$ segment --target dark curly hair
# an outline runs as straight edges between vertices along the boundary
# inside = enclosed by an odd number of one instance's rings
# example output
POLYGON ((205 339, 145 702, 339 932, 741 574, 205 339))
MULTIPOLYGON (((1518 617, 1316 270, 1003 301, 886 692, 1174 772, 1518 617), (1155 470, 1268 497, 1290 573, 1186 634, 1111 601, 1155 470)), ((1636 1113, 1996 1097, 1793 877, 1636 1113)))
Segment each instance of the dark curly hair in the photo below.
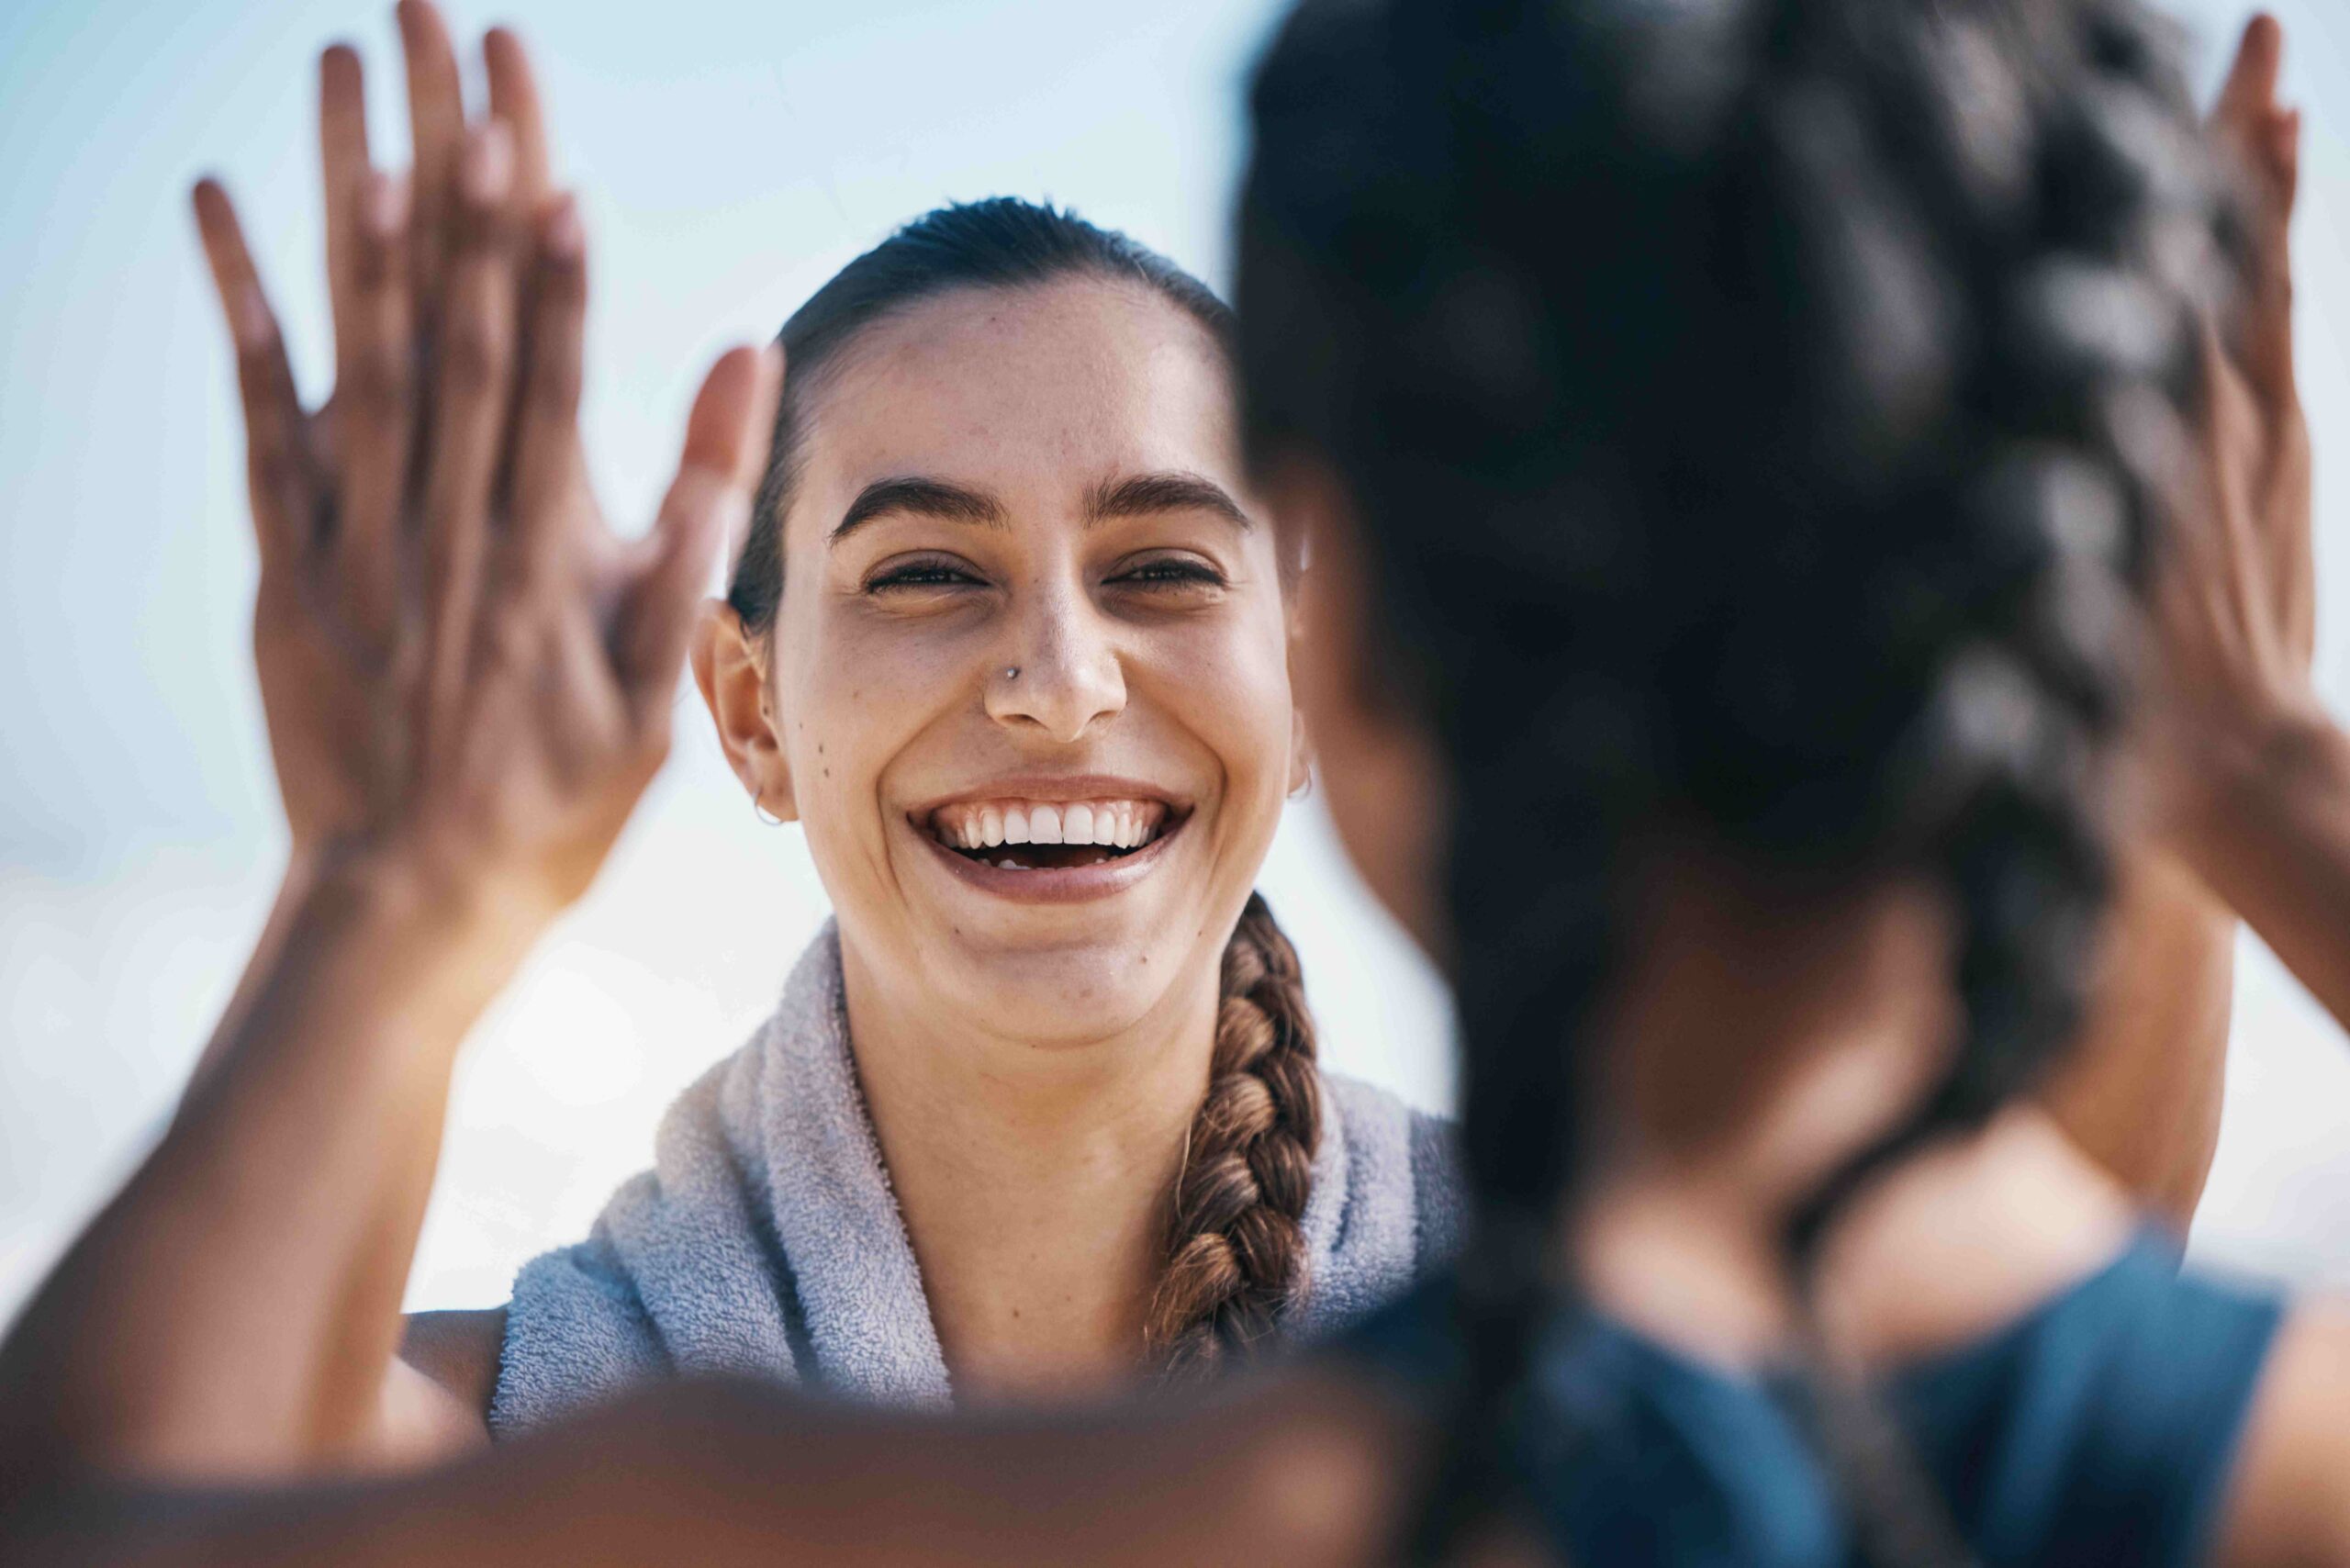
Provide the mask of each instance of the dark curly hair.
MULTIPOLYGON (((1169 1198, 1162 1269, 1146 1314, 1144 1358, 1170 1380, 1196 1381, 1276 1341, 1284 1317, 1308 1286, 1303 1224, 1322 1119, 1315 1037, 1296 953, 1261 895, 1252 893, 1225 947, 1208 1090, 1192 1125, 1182 1170, 1169 1198)), ((1136 285, 1190 317, 1227 353, 1235 331, 1231 311, 1209 288, 1165 257, 1128 237, 1050 206, 1002 196, 940 207, 912 220, 843 268, 791 316, 779 332, 788 375, 767 463, 727 597, 748 635, 767 637, 779 610, 784 577, 783 527, 801 465, 811 408, 859 334, 917 304, 958 290, 1024 290, 1077 278, 1136 285)), ((1283 581, 1290 579, 1295 541, 1284 543, 1283 581)))
MULTIPOLYGON (((1241 207, 1238 297, 1246 429, 1258 465, 1303 451, 1331 462, 1360 509, 1393 689, 1431 722, 1452 774, 1448 892, 1465 1057, 1462 1143, 1481 1212, 1456 1293, 1466 1372, 1415 1550, 1440 1560, 1466 1526, 1501 1505, 1537 1327, 1572 1289, 1551 1238, 1591 1132, 1577 1042, 1623 955, 1628 847, 1651 831, 1689 833, 1813 879, 1922 871, 1949 892, 1964 1035, 1945 1076, 1907 1124, 1829 1183, 1785 1238, 1798 1280, 1826 1216, 1867 1172, 1929 1137, 1979 1122, 2034 1079, 2075 1026, 2109 871, 2095 784, 2125 707, 2131 604, 2154 545, 2164 471, 2196 373, 2194 314, 2215 230, 2197 131, 2168 30, 2121 0, 1304 0, 1262 61, 1252 89, 1256 140, 1241 207)), ((1958 1561, 1964 1547, 1853 1391, 1819 1372, 1822 1441, 1852 1493, 1863 1544, 1888 1560, 1958 1561)))

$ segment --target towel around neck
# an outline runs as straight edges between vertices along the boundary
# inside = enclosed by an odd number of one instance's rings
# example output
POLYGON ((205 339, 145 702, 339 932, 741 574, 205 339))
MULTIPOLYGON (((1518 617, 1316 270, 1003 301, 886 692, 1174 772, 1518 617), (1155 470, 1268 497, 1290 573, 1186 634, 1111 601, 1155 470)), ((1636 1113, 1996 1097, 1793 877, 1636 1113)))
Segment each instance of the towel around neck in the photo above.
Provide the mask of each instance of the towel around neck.
MULTIPOLYGON (((664 1115, 653 1166, 618 1189, 585 1241, 543 1254, 524 1266, 514 1283, 489 1422, 501 1438, 587 1406, 641 1382, 684 1374, 732 1374, 815 1384, 853 1398, 897 1406, 946 1407, 952 1388, 919 1272, 857 1081, 849 1044, 837 928, 828 924, 795 967, 778 1010, 741 1049, 705 1073, 664 1115)), ((1299 1339, 1319 1338, 1354 1323, 1449 1258, 1465 1217, 1448 1125, 1363 1083, 1323 1073, 1324 1125, 1304 1222, 1310 1282, 1289 1327, 1299 1339)))

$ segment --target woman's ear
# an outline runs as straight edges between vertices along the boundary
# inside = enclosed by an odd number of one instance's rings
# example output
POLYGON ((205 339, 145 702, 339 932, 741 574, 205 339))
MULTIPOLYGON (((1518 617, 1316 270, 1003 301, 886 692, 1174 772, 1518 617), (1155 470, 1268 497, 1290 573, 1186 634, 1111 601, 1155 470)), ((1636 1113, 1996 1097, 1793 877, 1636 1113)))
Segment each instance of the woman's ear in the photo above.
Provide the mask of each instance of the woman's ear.
POLYGON ((1293 800, 1306 792, 1312 782, 1314 759, 1310 734, 1306 723, 1305 710, 1302 700, 1292 700, 1292 752, 1288 794, 1293 800))
POLYGON ((783 820, 798 819, 789 767, 782 753, 760 641, 746 632, 737 612, 723 599, 706 600, 691 642, 691 666, 726 758, 759 810, 783 820))
MULTIPOLYGON (((1449 822, 1449 784, 1433 732, 1385 678, 1378 653, 1385 642, 1354 506, 1345 487, 1326 464, 1304 454, 1275 464, 1264 489, 1285 520, 1304 531, 1306 566, 1300 581, 1301 629, 1292 646, 1292 689, 1321 777, 1321 794, 1342 844, 1374 894, 1441 966, 1450 949, 1440 890, 1444 839, 1449 822)), ((1297 767, 1304 767, 1308 753, 1299 746, 1297 767)))

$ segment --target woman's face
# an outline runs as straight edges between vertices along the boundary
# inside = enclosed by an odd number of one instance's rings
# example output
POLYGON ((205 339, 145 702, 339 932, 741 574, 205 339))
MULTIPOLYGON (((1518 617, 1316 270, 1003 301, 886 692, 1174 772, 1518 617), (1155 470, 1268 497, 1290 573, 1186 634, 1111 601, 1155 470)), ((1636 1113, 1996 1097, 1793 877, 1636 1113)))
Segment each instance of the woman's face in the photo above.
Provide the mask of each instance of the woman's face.
POLYGON ((1156 1009, 1195 1005, 1265 855, 1283 801, 1304 767, 1289 687, 1287 615, 1271 521, 1243 488, 1226 364, 1203 327, 1143 287, 1086 279, 1015 291, 958 290, 867 328, 830 367, 804 406, 803 464, 784 523, 785 587, 766 671, 779 783, 766 803, 798 814, 845 934, 868 973, 1008 1037, 1078 1043, 1141 1023, 1156 1009))

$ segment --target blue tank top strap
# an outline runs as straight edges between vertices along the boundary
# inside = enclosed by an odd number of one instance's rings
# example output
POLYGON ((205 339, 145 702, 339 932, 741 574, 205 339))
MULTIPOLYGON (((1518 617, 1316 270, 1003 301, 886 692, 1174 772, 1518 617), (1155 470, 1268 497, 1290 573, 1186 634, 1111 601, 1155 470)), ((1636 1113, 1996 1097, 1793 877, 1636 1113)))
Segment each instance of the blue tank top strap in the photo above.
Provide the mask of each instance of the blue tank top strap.
MULTIPOLYGON (((2283 1311, 2278 1296, 2177 1271, 2177 1254, 2161 1233, 2147 1229, 2109 1263, 1993 1334, 1885 1378, 1878 1386, 1965 1535, 1986 1562, 2043 1565, 2115 1562, 2173 1568, 2205 1557, 2248 1407, 2283 1311)), ((1571 1561, 1687 1564, 1733 1561, 1774 1568, 1845 1563, 1854 1552, 1846 1515, 1800 1421, 1801 1394, 1786 1378, 1744 1376, 1695 1361, 1600 1316, 1563 1313, 1547 1332, 1516 1445, 1526 1495, 1571 1561)), ((1340 1349, 1420 1399, 1443 1386, 1463 1365, 1450 1333, 1449 1281, 1436 1280, 1359 1327, 1340 1349)))
POLYGON ((2149 1227, 2107 1266, 2005 1328, 1951 1353, 1912 1366, 1889 1383, 1889 1397, 1967 1535, 1987 1561, 2047 1564, 2105 1562, 2165 1565, 2204 1561, 2253 1394, 2284 1310, 2279 1295, 2181 1270, 2168 1237, 2149 1227))

